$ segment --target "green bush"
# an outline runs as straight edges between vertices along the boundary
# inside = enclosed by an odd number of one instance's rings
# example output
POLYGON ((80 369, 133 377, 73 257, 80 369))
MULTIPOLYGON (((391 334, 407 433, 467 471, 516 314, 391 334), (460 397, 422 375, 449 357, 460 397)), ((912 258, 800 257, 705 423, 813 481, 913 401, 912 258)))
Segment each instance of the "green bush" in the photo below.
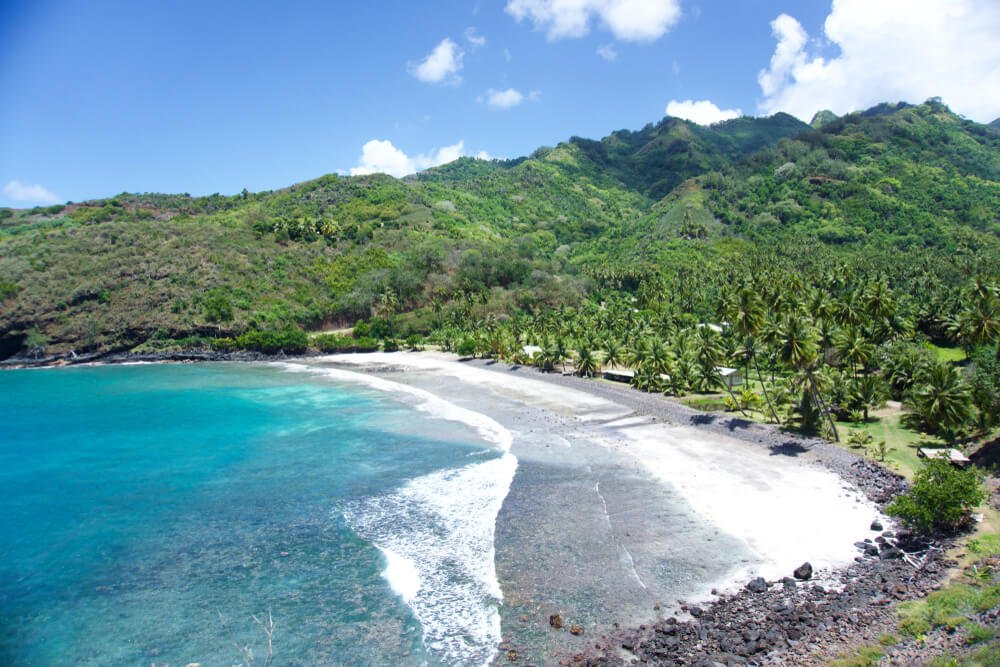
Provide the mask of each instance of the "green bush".
POLYGON ((458 344, 456 348, 456 353, 462 357, 474 356, 476 349, 475 340, 470 337, 464 337, 458 344))
POLYGON ((961 525, 973 509, 985 500, 986 492, 982 483, 982 473, 976 469, 959 470, 946 461, 934 459, 927 462, 925 466, 915 474, 913 484, 907 493, 896 498, 887 508, 887 514, 900 518, 908 527, 923 532, 931 532, 937 530, 953 530, 961 525))
POLYGON ((235 340, 227 337, 217 338, 212 340, 211 345, 212 349, 215 350, 225 352, 230 352, 238 348, 235 340))
POLYGON ((4 301, 16 295, 20 289, 16 283, 5 280, 0 280, 0 302, 4 301))
POLYGON ((377 351, 379 348, 379 341, 371 338, 356 338, 349 336, 334 334, 322 334, 313 338, 312 342, 315 347, 322 352, 327 353, 364 352, 377 351))
POLYGON ((256 330, 250 331, 237 337, 235 343, 237 348, 247 350, 258 351, 267 354, 276 354, 280 352, 287 354, 301 354, 307 349, 308 339, 305 333, 299 329, 289 328, 282 330, 256 330))
POLYGON ((206 321, 216 323, 227 322, 232 321, 234 316, 232 303, 228 291, 223 288, 216 288, 209 291, 203 298, 202 303, 204 313, 206 321))

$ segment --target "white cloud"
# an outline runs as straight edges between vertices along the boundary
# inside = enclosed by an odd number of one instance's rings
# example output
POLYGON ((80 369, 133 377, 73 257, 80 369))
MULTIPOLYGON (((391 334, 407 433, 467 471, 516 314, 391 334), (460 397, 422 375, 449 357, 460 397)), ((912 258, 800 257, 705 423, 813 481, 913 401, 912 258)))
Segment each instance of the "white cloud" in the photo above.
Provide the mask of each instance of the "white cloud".
POLYGON ((764 99, 758 106, 763 113, 786 111, 806 121, 817 111, 825 108, 841 114, 887 101, 920 102, 937 95, 957 112, 984 123, 1000 116, 1000 5, 993 0, 950 0, 946 2, 914 2, 910 0, 834 0, 824 26, 824 37, 841 52, 828 59, 810 53, 810 39, 798 20, 788 15, 779 15, 771 25, 777 44, 769 66, 759 73, 758 79, 764 99))
POLYGON ((503 51, 503 55, 506 62, 511 62, 512 58, 512 54, 509 49, 505 48, 503 51))
POLYGON ((607 44, 599 47, 596 52, 602 58, 610 62, 615 61, 619 55, 613 44, 607 44))
POLYGON ((410 157, 387 140, 371 140, 364 144, 359 164, 350 169, 350 175, 354 176, 379 173, 387 174, 399 178, 427 168, 451 162, 464 155, 464 141, 460 141, 455 144, 442 147, 427 154, 420 154, 410 157))
POLYGON ((592 19, 597 19, 603 27, 611 32, 615 38, 624 41, 652 41, 661 37, 677 23, 681 15, 680 0, 508 0, 505 11, 519 21, 529 19, 537 30, 545 30, 549 40, 580 37, 589 33, 592 19))
POLYGON ((689 120, 701 125, 708 125, 727 120, 740 117, 742 113, 740 109, 721 109, 709 100, 702 100, 698 101, 688 100, 683 101, 671 100, 667 105, 665 111, 667 115, 689 120))
POLYGON ((413 76, 422 81, 429 83, 459 83, 461 79, 458 73, 463 67, 464 52, 452 39, 444 38, 420 63, 410 63, 408 69, 413 76))
POLYGON ((53 204, 62 201, 60 197, 40 184, 25 184, 16 179, 8 182, 2 189, 3 194, 15 202, 22 202, 36 204, 53 204))
POLYGON ((484 95, 477 98, 481 103, 485 103, 492 107, 499 109, 507 109, 521 104, 525 98, 521 92, 513 88, 509 88, 504 90, 489 89, 484 95))
POLYGON ((464 36, 467 42, 475 49, 481 48, 486 45, 487 41, 485 37, 478 34, 474 27, 468 27, 464 32, 464 36))

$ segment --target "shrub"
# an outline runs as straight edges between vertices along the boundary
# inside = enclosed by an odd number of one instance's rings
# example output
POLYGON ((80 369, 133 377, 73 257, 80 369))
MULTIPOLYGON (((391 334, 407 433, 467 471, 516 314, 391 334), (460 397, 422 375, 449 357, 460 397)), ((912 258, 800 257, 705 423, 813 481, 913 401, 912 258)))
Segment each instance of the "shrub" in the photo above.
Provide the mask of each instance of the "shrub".
POLYGON ((222 338, 217 338, 212 340, 211 345, 212 349, 215 350, 225 352, 230 352, 237 348, 235 339, 224 337, 222 338))
POLYGON ((470 337, 464 337, 458 344, 456 348, 456 353, 461 357, 465 357, 474 356, 476 349, 475 340, 470 337))
POLYGON ((329 353, 364 352, 376 351, 380 348, 377 340, 370 338, 356 338, 349 336, 334 334, 323 334, 313 338, 312 342, 315 347, 322 352, 329 353))
POLYGON ((0 303, 16 295, 20 290, 19 286, 13 282, 5 280, 0 280, 0 303))
POLYGON ((202 303, 204 313, 206 321, 216 323, 227 322, 232 321, 234 317, 232 303, 229 295, 224 288, 216 288, 209 291, 203 298, 202 303))
POLYGON ((915 474, 914 480, 909 492, 896 498, 886 509, 888 514, 899 518, 909 527, 924 533, 938 530, 955 530, 965 521, 971 511, 987 497, 982 482, 982 473, 975 469, 959 470, 946 461, 934 459, 927 462, 925 466, 915 474))
POLYGON ((262 352, 266 354, 276 354, 280 352, 288 354, 299 354, 305 352, 308 342, 306 334, 298 329, 288 328, 283 330, 253 330, 239 336, 235 342, 237 348, 262 352))

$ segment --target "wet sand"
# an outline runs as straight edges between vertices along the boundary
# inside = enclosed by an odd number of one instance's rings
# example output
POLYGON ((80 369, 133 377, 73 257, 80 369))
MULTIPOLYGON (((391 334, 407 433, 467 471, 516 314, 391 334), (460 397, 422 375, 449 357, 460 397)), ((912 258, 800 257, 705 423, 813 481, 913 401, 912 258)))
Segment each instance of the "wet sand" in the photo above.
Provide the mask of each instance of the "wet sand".
POLYGON ((423 389, 459 406, 488 415, 513 433, 512 452, 519 464, 496 524, 496 567, 504 597, 502 651, 516 650, 521 659, 537 660, 585 647, 589 638, 612 628, 614 624, 633 625, 678 612, 677 598, 692 600, 706 598, 712 588, 732 588, 757 575, 779 579, 807 559, 818 571, 850 565, 856 553, 853 543, 866 536, 871 520, 880 516, 876 506, 830 469, 828 458, 839 456, 807 442, 801 444, 762 426, 718 422, 662 398, 608 383, 541 374, 532 369, 462 362, 452 355, 426 352, 340 355, 306 360, 308 364, 334 365, 373 374, 423 389), (568 625, 580 624, 583 636, 550 630, 548 617, 558 612, 568 625))

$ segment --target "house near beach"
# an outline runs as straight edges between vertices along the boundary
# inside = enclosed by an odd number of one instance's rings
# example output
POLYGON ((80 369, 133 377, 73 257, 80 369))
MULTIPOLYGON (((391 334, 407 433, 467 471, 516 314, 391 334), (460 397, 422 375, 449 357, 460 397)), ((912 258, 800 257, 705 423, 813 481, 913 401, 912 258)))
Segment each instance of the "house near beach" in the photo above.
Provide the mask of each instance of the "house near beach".
POLYGON ((721 378, 723 383, 730 389, 736 386, 743 384, 743 379, 739 369, 718 366, 715 370, 721 378))
POLYGON ((950 462, 954 467, 965 468, 971 464, 971 460, 958 450, 949 448, 944 449, 926 448, 920 448, 918 451, 918 457, 926 459, 938 459, 950 462))
POLYGON ((603 377, 608 380, 627 383, 631 382, 635 375, 635 370, 624 368, 619 368, 609 369, 607 368, 603 370, 603 377))

